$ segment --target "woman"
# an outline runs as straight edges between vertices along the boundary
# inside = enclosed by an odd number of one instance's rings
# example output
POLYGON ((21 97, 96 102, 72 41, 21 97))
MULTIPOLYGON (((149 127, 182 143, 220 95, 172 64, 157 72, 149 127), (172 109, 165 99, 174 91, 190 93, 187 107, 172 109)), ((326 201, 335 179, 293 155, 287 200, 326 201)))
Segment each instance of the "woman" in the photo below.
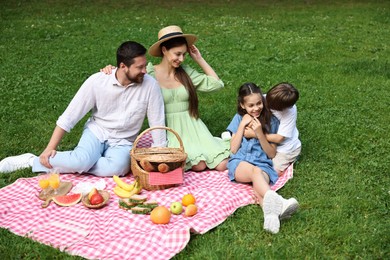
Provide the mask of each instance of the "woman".
MULTIPOLYGON (((201 171, 207 168, 222 171, 226 169, 228 158, 230 154, 229 147, 229 143, 217 138, 213 137, 207 127, 199 117, 197 91, 201 91, 208 92, 223 88, 224 85, 215 72, 211 67, 204 59, 197 48, 193 45, 197 38, 194 34, 183 34, 181 28, 177 26, 169 26, 160 30, 158 34, 158 41, 149 48, 149 55, 156 57, 162 57, 161 63, 153 66, 150 62, 147 67, 147 72, 156 78, 162 90, 165 106, 166 125, 176 131, 182 139, 185 151, 188 155, 186 169, 191 169, 195 171, 201 171), (187 53, 202 69, 204 74, 196 71, 188 66, 182 64, 187 53)), ((179 144, 175 136, 168 132, 167 137, 169 147, 178 147, 179 144)))
MULTIPOLYGON (((207 127, 199 117, 198 108, 198 99, 196 91, 208 92, 220 89, 224 87, 223 83, 212 68, 204 59, 197 48, 193 45, 197 38, 194 34, 183 34, 181 28, 173 25, 161 29, 158 34, 158 41, 149 48, 149 55, 156 57, 162 57, 161 62, 155 66, 150 62, 147 66, 147 73, 156 78, 161 88, 164 100, 165 108, 166 125, 170 128, 177 132, 182 139, 185 151, 188 155, 186 163, 186 170, 202 171, 207 168, 222 171, 226 170, 228 158, 230 154, 228 141, 223 141, 219 138, 213 137, 207 127), (187 53, 202 69, 204 73, 200 73, 188 66, 182 64, 187 53)), ((172 133, 167 132, 168 147, 179 147, 179 143, 176 137, 172 133)), ((102 70, 106 73, 111 71, 111 65, 102 70)))

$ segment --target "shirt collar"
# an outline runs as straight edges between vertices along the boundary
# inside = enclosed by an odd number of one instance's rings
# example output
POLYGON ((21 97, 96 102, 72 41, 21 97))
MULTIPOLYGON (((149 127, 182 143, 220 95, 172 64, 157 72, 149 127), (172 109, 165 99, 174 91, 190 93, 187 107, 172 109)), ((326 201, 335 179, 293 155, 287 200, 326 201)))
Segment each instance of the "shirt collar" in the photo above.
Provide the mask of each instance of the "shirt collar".
POLYGON ((138 85, 138 84, 133 82, 125 86, 124 86, 117 80, 116 75, 115 77, 116 71, 118 69, 114 69, 110 75, 110 80, 111 78, 112 85, 120 87, 128 88, 129 87, 134 87, 138 85))

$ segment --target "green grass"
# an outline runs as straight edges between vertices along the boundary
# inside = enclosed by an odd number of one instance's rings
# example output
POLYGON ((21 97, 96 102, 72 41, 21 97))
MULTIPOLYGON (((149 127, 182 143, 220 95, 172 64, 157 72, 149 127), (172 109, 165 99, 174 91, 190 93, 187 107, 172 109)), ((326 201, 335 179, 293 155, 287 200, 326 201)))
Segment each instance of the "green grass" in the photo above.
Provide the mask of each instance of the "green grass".
MULTIPOLYGON (((27 152, 40 153, 47 144, 57 119, 84 80, 106 64, 115 64, 115 51, 121 42, 134 39, 148 46, 155 42, 159 28, 172 24, 180 25, 185 32, 194 33, 200 37, 197 46, 225 83, 225 89, 216 93, 199 95, 201 117, 213 134, 218 135, 224 130, 235 112, 236 89, 244 82, 255 82, 266 91, 273 85, 281 81, 290 81, 300 90, 298 125, 303 146, 301 159, 295 167, 294 178, 279 192, 286 197, 295 196, 301 203, 300 211, 290 220, 283 223, 279 234, 271 235, 262 230, 262 211, 254 205, 239 209, 221 225, 203 235, 192 235, 188 246, 174 258, 179 259, 314 259, 322 258, 339 259, 388 259, 390 239, 389 203, 390 199, 389 157, 390 145, 389 125, 390 88, 390 1, 141 1, 56 1, 3 1, 0 13, 0 144, 0 158, 27 152)), ((1 259, 74 258, 66 254, 28 239, 17 236, 0 228, 0 255, 1 259)), ((34 176, 28 169, 0 176, 0 187, 10 184, 18 178, 34 176)), ((80 123, 62 142, 60 149, 72 149, 79 138, 83 123, 80 123)))

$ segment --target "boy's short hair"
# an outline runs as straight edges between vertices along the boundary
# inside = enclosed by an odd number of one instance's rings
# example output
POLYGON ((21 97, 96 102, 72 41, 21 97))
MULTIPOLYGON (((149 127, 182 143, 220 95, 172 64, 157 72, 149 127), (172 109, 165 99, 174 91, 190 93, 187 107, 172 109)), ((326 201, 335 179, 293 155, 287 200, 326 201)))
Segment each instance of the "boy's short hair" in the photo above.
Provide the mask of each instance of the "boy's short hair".
POLYGON ((286 82, 282 82, 274 86, 267 92, 266 99, 269 110, 270 109, 278 111, 281 111, 287 108, 291 107, 298 101, 299 97, 299 93, 297 89, 291 84, 286 82))

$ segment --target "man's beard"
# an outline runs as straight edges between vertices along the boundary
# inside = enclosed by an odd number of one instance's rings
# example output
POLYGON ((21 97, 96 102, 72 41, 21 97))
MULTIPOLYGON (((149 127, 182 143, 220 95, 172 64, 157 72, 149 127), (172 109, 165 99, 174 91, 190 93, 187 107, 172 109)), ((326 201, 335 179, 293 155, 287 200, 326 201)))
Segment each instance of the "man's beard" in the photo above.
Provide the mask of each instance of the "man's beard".
POLYGON ((138 75, 134 77, 129 77, 131 76, 127 75, 127 79, 131 82, 134 83, 138 83, 138 84, 142 83, 144 78, 144 74, 138 74, 138 75))

